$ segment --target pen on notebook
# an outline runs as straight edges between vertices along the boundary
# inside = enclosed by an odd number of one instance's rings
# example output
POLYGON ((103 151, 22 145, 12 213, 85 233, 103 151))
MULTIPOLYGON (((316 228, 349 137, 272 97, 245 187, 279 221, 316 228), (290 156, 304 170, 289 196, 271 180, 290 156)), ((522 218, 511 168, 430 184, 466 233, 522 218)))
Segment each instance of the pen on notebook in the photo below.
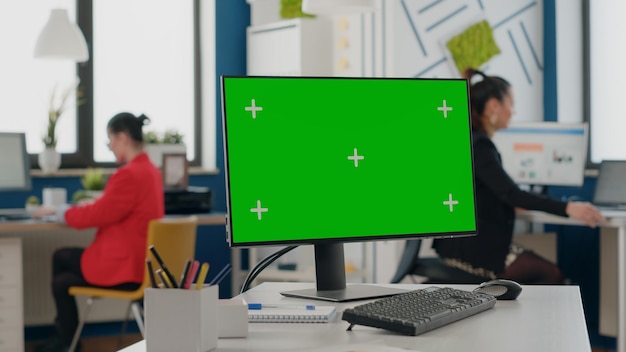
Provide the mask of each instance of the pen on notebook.
POLYGON ((157 269, 156 272, 157 274, 160 278, 163 284, 164 288, 171 288, 172 286, 170 281, 167 276, 168 275, 165 275, 163 270, 159 269, 157 269))
POLYGON ((223 279, 232 269, 232 268, 231 264, 227 264, 209 283, 209 286, 216 285, 220 283, 223 279))
POLYGON ((154 271, 151 260, 148 258, 146 258, 146 263, 149 276, 152 288, 158 288, 158 283, 157 285, 156 279, 154 275, 154 271))
POLYGON ((310 310, 314 310, 316 309, 315 305, 291 305, 271 304, 252 303, 248 304, 248 309, 251 310, 274 309, 291 309, 310 310))
POLYGON ((149 248, 155 258, 161 267, 163 271, 169 280, 170 284, 170 287, 175 288, 177 288, 177 282, 175 278, 171 273, 161 258, 156 249, 152 244, 149 248))
POLYGON ((200 290, 201 289, 203 285, 208 272, 209 266, 209 264, 205 262, 202 265, 196 281, 196 287, 195 285, 196 290, 200 290))
POLYGON ((185 282, 184 289, 190 289, 191 286, 200 266, 199 262, 198 260, 194 260, 192 264, 185 282))
POLYGON ((187 259, 184 266, 183 270, 181 274, 181 277, 179 285, 180 288, 184 288, 185 282, 187 278, 191 265, 192 261, 191 259, 187 259))

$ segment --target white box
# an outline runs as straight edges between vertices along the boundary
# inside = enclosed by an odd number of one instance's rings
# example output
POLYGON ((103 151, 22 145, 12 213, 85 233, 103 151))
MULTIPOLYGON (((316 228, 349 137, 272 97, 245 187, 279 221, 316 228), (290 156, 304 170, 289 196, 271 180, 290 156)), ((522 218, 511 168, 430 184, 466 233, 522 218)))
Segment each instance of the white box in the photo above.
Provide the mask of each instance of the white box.
POLYGON ((221 299, 218 303, 218 315, 219 319, 218 334, 218 338, 240 338, 247 337, 248 333, 248 306, 245 300, 241 299, 221 299))
POLYGON ((200 290, 190 289, 162 289, 146 288, 144 300, 145 320, 145 336, 147 352, 170 352, 174 351, 201 352, 209 351, 217 347, 218 326, 218 285, 204 287, 200 290))
POLYGON ((65 188, 43 188, 42 195, 42 202, 44 206, 59 206, 67 204, 67 192, 65 188))

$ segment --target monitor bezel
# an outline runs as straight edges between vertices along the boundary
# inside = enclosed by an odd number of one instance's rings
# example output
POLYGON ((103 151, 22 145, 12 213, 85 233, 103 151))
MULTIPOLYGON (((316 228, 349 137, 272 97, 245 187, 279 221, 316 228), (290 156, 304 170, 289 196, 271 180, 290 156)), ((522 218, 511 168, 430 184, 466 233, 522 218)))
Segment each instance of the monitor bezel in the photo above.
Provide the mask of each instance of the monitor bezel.
MULTIPOLYGON (((461 81, 465 82, 468 96, 469 98, 469 86, 466 79, 460 78, 416 78, 394 77, 346 77, 324 76, 260 76, 222 75, 220 78, 220 85, 222 116, 223 150, 224 154, 224 167, 226 202, 226 234, 227 241, 230 247, 248 248, 250 247, 292 245, 316 245, 334 243, 338 242, 347 243, 388 240, 417 239, 440 238, 448 238, 471 237, 477 235, 477 228, 473 231, 425 233, 413 234, 409 233, 405 234, 381 234, 365 236, 351 237, 347 238, 343 237, 329 237, 322 239, 303 239, 249 242, 235 242, 233 237, 230 207, 229 164, 227 138, 226 105, 224 90, 224 80, 230 78, 269 78, 292 79, 330 79, 335 80, 339 79, 358 80, 404 80, 439 81, 443 80, 448 81, 461 81)), ((476 178, 473 176, 472 182, 474 197, 474 211, 475 217, 477 216, 476 193, 476 178)), ((471 119, 468 115, 468 126, 470 145, 473 141, 473 132, 471 124, 471 119)), ((470 148, 472 174, 475 175, 474 168, 474 157, 473 148, 470 148)), ((468 112, 471 111, 471 105, 468 97, 468 112)))

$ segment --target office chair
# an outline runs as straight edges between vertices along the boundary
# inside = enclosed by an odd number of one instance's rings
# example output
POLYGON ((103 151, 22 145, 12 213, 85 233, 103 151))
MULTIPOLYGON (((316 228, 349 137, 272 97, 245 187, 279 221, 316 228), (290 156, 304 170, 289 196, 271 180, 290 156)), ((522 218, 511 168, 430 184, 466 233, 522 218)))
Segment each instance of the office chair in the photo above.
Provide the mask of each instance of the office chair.
MULTIPOLYGON (((153 220, 149 223, 147 237, 146 258, 152 256, 148 248, 152 245, 155 247, 173 275, 178 276, 183 270, 186 260, 194 257, 197 225, 197 220, 195 216, 179 218, 165 218, 153 220)), ((74 286, 69 288, 69 294, 77 297, 82 296, 87 297, 85 310, 81 317, 68 352, 73 352, 77 345, 83 328, 95 299, 104 298, 119 299, 129 301, 120 338, 120 345, 126 326, 131 309, 142 336, 144 338, 144 327, 142 309, 142 304, 145 288, 152 286, 146 266, 144 273, 144 280, 140 287, 133 291, 91 287, 74 286)), ((159 267, 157 263, 153 258, 153 266, 155 270, 159 267)))
POLYGON ((417 275, 427 278, 424 283, 433 284, 477 284, 489 280, 489 278, 472 274, 457 268, 447 265, 439 257, 427 258, 420 258, 419 255, 422 240, 407 240, 405 246, 404 250, 396 271, 390 283, 399 283, 407 275, 417 275))

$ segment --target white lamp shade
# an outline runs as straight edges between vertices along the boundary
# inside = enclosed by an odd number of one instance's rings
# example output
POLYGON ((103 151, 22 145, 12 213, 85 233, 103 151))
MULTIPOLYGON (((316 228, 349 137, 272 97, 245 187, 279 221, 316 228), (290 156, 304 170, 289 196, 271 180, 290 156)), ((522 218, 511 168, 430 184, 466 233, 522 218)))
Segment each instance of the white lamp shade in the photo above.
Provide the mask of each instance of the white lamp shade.
POLYGON ((375 0, 302 0, 302 12, 308 14, 323 15, 342 14, 361 13, 372 12, 376 10, 376 5, 375 0))
POLYGON ((78 26, 70 22, 67 10, 63 9, 52 9, 49 19, 39 36, 36 43, 34 54, 35 58, 64 59, 69 59, 78 62, 84 62, 89 59, 89 55, 86 41, 82 32, 78 26))

